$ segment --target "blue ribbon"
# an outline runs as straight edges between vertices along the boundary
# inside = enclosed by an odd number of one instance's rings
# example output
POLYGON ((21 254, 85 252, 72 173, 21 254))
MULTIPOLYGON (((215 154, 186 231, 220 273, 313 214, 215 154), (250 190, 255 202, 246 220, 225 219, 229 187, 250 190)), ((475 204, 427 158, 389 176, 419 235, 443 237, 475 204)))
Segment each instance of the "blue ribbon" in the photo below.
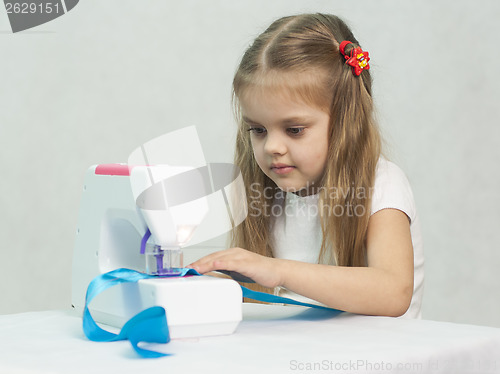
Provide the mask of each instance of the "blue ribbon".
MULTIPOLYGON (((138 347, 139 342, 158 343, 168 343, 170 339, 165 309, 159 306, 154 306, 142 311, 127 321, 118 334, 107 331, 98 326, 89 312, 88 306, 95 296, 107 289, 120 283, 134 283, 142 279, 148 279, 158 277, 129 269, 121 268, 98 276, 91 281, 87 290, 83 318, 83 332, 89 340, 99 342, 108 342, 122 340, 129 340, 134 350, 143 358, 157 358, 171 355, 138 347)), ((343 311, 319 305, 300 302, 292 299, 251 290, 245 287, 241 286, 243 297, 264 302, 289 304, 309 307, 328 310, 340 313, 343 311)), ((183 268, 181 274, 175 276, 201 275, 194 269, 183 268)))

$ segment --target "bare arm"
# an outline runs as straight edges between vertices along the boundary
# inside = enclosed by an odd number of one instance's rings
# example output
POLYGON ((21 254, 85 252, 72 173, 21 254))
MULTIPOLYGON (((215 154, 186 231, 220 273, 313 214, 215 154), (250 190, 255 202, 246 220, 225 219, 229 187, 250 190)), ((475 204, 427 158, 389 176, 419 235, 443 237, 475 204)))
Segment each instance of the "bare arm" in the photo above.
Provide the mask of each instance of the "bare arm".
POLYGON ((369 221, 367 236, 367 245, 368 267, 345 267, 315 264, 264 257, 239 248, 234 248, 214 253, 195 262, 191 265, 202 273, 219 269, 236 271, 253 279, 258 283, 266 287, 282 286, 292 291, 325 304, 331 307, 355 313, 374 315, 397 316, 404 314, 410 303, 413 290, 413 251, 408 218, 403 212, 393 209, 384 209, 374 214, 369 221))

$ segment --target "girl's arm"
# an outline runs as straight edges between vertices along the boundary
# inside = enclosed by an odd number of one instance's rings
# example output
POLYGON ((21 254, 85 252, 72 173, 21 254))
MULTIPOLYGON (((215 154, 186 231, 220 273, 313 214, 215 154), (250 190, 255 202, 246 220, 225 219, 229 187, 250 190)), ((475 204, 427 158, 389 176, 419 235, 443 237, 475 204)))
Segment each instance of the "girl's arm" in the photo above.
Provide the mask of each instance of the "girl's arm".
POLYGON ((413 250, 408 217, 401 211, 394 209, 383 209, 370 217, 366 241, 368 267, 346 267, 306 263, 297 261, 270 258, 259 255, 240 248, 233 248, 214 253, 195 262, 190 266, 202 273, 217 270, 233 270, 251 278, 263 286, 270 287, 282 286, 289 290, 334 308, 354 313, 372 315, 397 316, 404 314, 409 307, 413 292, 413 250))

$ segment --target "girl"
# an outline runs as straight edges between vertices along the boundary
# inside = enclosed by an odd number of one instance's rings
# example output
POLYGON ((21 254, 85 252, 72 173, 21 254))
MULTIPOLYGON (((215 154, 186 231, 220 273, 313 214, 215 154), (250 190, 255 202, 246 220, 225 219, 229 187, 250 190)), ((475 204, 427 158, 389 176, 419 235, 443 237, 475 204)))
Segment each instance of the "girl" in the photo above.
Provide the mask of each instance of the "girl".
POLYGON ((368 53, 364 52, 348 27, 337 16, 322 14, 306 14, 278 19, 257 38, 244 54, 233 82, 234 98, 239 124, 236 145, 235 163, 241 169, 247 192, 248 215, 245 221, 233 231, 232 248, 211 254, 189 265, 202 273, 218 270, 236 271, 281 294, 300 295, 331 307, 349 312, 372 315, 420 317, 423 281, 423 256, 419 228, 412 193, 406 178, 397 166, 381 157, 381 141, 373 116, 373 106, 368 53))

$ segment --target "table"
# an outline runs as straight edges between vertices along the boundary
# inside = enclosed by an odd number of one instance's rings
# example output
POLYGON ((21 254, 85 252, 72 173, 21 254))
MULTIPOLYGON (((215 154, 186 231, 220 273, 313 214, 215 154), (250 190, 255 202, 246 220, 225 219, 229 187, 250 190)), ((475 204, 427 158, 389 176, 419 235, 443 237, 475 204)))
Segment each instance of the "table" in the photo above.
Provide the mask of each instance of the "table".
POLYGON ((187 373, 195 370, 201 373, 465 373, 500 373, 500 329, 489 327, 420 320, 383 317, 363 316, 345 313, 336 316, 329 311, 289 306, 254 304, 244 304, 242 321, 234 335, 174 340, 165 345, 150 345, 156 349, 174 355, 158 359, 139 359, 128 342, 99 343, 88 341, 82 333, 81 318, 71 310, 36 312, 0 316, 0 373, 12 374, 53 373, 187 373))

